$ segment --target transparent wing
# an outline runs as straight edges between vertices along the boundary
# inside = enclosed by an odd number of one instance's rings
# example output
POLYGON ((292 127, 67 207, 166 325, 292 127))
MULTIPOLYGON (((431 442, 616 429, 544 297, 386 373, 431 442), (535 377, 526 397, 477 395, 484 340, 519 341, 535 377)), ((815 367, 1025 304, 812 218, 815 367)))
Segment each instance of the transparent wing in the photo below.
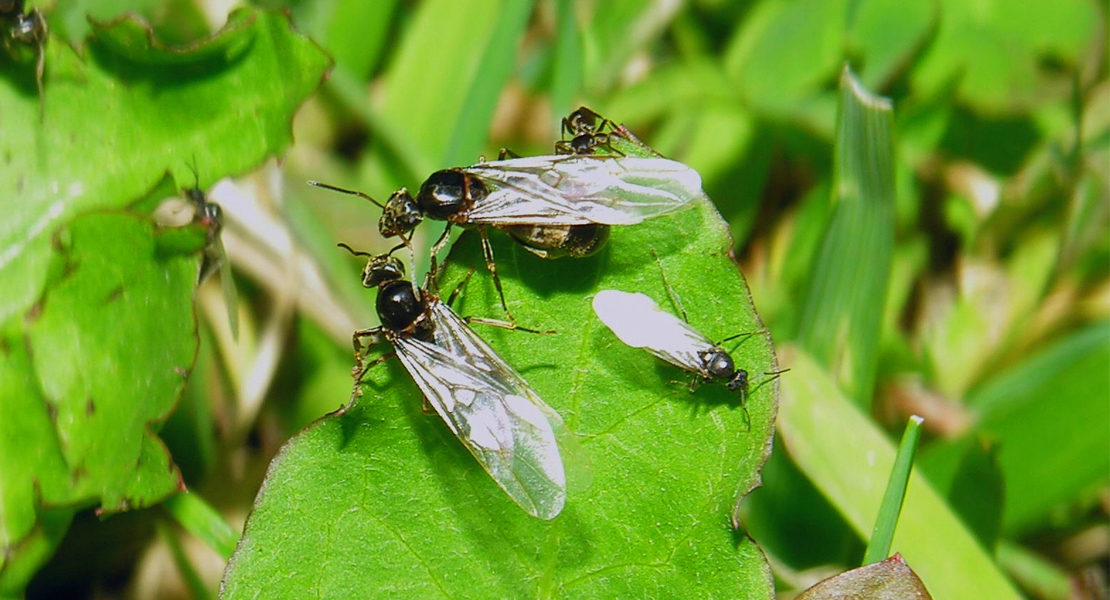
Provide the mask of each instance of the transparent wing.
POLYGON ((218 262, 220 273, 220 277, 224 300, 227 312, 229 325, 233 338, 237 340, 239 328, 238 315, 238 295, 236 286, 232 275, 230 261, 227 256, 221 238, 216 237, 211 244, 213 247, 211 251, 218 262))
POLYGON ((713 343, 705 336, 674 315, 662 310, 653 299, 641 293, 631 293, 614 290, 602 290, 596 294, 593 300, 593 309, 598 317, 622 342, 631 347, 644 349, 663 360, 686 370, 708 376, 700 354, 713 348, 713 343))
POLYGON ((665 158, 560 156, 521 158, 480 164, 463 169, 484 182, 489 190, 488 195, 476 204, 468 214, 468 222, 501 225, 524 224, 573 225, 595 223, 613 225, 629 225, 691 206, 695 200, 704 196, 699 174, 688 166, 665 158))
POLYGON ((554 431, 562 426, 561 417, 541 400, 522 378, 442 302, 434 301, 432 315, 435 325, 435 343, 400 336, 392 340, 399 358, 434 408, 464 445, 505 492, 529 514, 548 521, 558 515, 566 502, 566 478, 554 431))

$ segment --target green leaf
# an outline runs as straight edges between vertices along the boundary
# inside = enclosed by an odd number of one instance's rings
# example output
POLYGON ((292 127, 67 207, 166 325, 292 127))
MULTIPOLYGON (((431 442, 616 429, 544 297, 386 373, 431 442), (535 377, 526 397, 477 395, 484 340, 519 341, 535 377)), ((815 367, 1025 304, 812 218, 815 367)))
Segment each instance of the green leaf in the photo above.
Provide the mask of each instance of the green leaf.
POLYGON ((361 0, 339 0, 334 3, 327 23, 324 44, 336 61, 337 68, 345 70, 357 78, 365 80, 380 63, 396 8, 397 0, 376 0, 372 2, 361 0))
POLYGON ((847 598, 855 598, 871 600, 932 600, 920 579, 898 554, 883 561, 866 565, 824 580, 798 595, 797 600, 839 600, 847 598))
POLYGON ((179 473, 150 427, 166 418, 182 391, 196 351, 196 325, 191 297, 198 270, 195 254, 162 254, 155 243, 153 224, 132 215, 105 213, 78 218, 60 234, 62 247, 53 260, 63 269, 62 278, 48 289, 38 316, 29 327, 28 341, 34 372, 57 434, 68 476, 66 489, 42 488, 46 504, 75 504, 98 500, 103 511, 112 512, 153 504, 182 487, 179 473))
POLYGON ((798 338, 818 359, 830 366, 852 397, 862 406, 870 405, 878 362, 883 310, 892 265, 894 185, 892 127, 892 109, 888 100, 872 95, 862 88, 846 66, 842 78, 833 191, 835 206, 823 243, 814 258, 799 325, 798 338))
MULTIPOLYGON (((373 590, 399 597, 549 597, 600 598, 658 596, 771 598, 770 574, 760 551, 744 534, 730 530, 729 519, 738 498, 758 483, 758 470, 769 450, 777 383, 761 374, 776 369, 768 338, 751 336, 732 354, 737 363, 754 375, 747 405, 750 427, 734 393, 706 384, 695 393, 667 382, 686 378, 684 373, 620 342, 592 315, 591 294, 605 288, 644 292, 670 307, 653 249, 696 326, 712 339, 763 329, 728 252, 732 245, 720 217, 706 202, 693 209, 632 227, 614 227, 609 245, 600 254, 584 259, 540 260, 496 231, 490 234, 508 301, 519 323, 559 331, 549 337, 482 327, 479 332, 563 417, 580 442, 586 461, 567 456, 569 472, 593 476, 589 489, 571 489, 564 512, 550 523, 531 518, 508 499, 436 416, 422 413, 420 392, 394 360, 372 372, 360 405, 343 415, 324 418, 289 442, 273 463, 223 584, 224 598, 250 597, 260 589, 286 597, 364 595, 373 590)), ((478 271, 461 298, 458 314, 500 318, 503 314, 473 231, 469 231, 454 245, 443 289, 450 290, 471 267, 478 271)))
POLYGON ((44 297, 30 317, 26 338, 9 337, 1 369, 8 372, 0 389, 0 438, 12 446, 0 453, 0 500, 4 507, 0 530, 4 561, 0 573, 29 551, 43 561, 47 556, 33 531, 41 522, 45 533, 58 519, 57 510, 38 514, 42 507, 79 507, 99 503, 101 511, 111 512, 152 505, 181 488, 180 475, 153 429, 165 419, 180 395, 197 349, 196 326, 192 300, 198 265, 196 254, 166 253, 157 246, 152 223, 124 213, 97 213, 77 219, 55 237, 52 272, 56 274, 44 297))
POLYGON ((1051 3, 986 0, 972 4, 958 0, 941 0, 936 36, 913 73, 914 90, 927 97, 956 79, 958 97, 983 112, 1004 113, 1023 111, 1067 90, 1067 86, 1053 86, 1046 81, 1048 70, 1040 71, 1039 66, 1047 56, 1073 68, 1097 33, 1099 19, 1106 20, 1095 4, 1084 0, 1063 0, 1051 3))
POLYGON ((184 529, 200 540, 226 560, 230 558, 238 540, 238 535, 217 511, 200 497, 193 493, 182 493, 169 498, 164 504, 165 508, 184 529))
POLYGON ((884 89, 900 71, 907 68, 914 53, 920 51, 934 28, 938 10, 933 2, 902 2, 898 0, 858 0, 849 9, 850 24, 847 33, 849 45, 863 58, 860 79, 868 89, 884 89))
POLYGON ((838 67, 843 61, 842 49, 846 20, 847 0, 763 0, 741 23, 729 45, 724 58, 726 71, 731 75, 740 96, 754 108, 766 114, 779 115, 796 108, 835 76, 838 67))
MULTIPOLYGON (((1075 333, 1046 350, 1014 366, 983 385, 969 396, 968 405, 978 420, 971 435, 990 437, 999 443, 998 461, 1005 481, 1007 502, 1003 514, 1003 529, 1013 535, 1026 533, 1042 522, 1051 510, 1074 499, 1083 492, 1105 485, 1110 467, 1110 456, 1104 451, 1110 444, 1110 433, 1102 425, 1110 421, 1110 405, 1106 401, 1106 373, 1110 372, 1110 323, 1101 322, 1075 333)), ((922 460, 931 463, 951 463, 960 452, 960 442, 931 447, 922 460)))
MULTIPOLYGON (((895 456, 894 446, 863 412, 840 392, 835 382, 815 360, 800 350, 782 353, 791 371, 781 376, 783 392, 778 422, 781 437, 791 457, 848 521, 862 539, 870 536, 895 456)), ((891 549, 905 557, 933 596, 952 600, 975 599, 1017 600, 1021 597, 994 564, 992 558, 977 542, 926 479, 917 474, 911 474, 903 509, 891 549)))
POLYGON ((601 96, 607 94, 616 84, 621 72, 635 53, 649 46, 670 24, 681 7, 681 3, 637 0, 608 0, 590 7, 590 18, 583 25, 583 35, 585 50, 585 86, 595 95, 601 96))
POLYGON ((10 129, 0 139, 0 156, 7 157, 0 173, 0 189, 9 207, 0 223, 0 287, 6 291, 0 302, 0 322, 29 308, 42 291, 49 253, 49 236, 59 224, 81 212, 126 206, 148 190, 170 169, 180 182, 194 183, 187 165, 195 161, 202 187, 218 178, 245 171, 291 143, 290 121, 294 110, 319 83, 328 60, 315 44, 293 32, 286 17, 277 13, 242 11, 231 14, 226 33, 197 44, 189 53, 142 45, 146 32, 136 21, 126 20, 100 28, 90 41, 85 62, 66 43, 47 43, 44 120, 40 123, 33 79, 20 86, 18 79, 0 78, 0 111, 6 122, 28 124, 10 129), (90 150, 95 148, 96 160, 90 160, 90 150))
POLYGON ((946 496, 950 505, 960 516, 966 527, 973 532, 984 547, 993 550, 997 544, 1002 522, 1005 486, 1003 474, 998 463, 998 445, 977 435, 969 435, 954 443, 959 447, 959 451, 937 451, 923 453, 919 464, 938 491, 946 496))

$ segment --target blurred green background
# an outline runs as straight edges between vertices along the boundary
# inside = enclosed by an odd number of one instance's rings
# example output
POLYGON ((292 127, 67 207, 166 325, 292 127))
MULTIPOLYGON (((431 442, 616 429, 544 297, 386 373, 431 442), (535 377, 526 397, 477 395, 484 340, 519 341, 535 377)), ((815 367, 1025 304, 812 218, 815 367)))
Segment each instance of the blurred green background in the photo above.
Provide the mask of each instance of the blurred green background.
MULTIPOLYGON (((337 240, 371 252, 390 247, 376 234, 376 211, 362 200, 308 188, 306 178, 359 189, 381 199, 400 186, 416 187, 434 169, 471 163, 506 146, 522 154, 548 154, 561 118, 582 103, 628 127, 655 149, 700 171, 709 195, 730 225, 738 260, 759 313, 786 356, 805 355, 796 371, 828 378, 843 400, 840 415, 862 415, 861 426, 895 440, 909 414, 927 418, 917 467, 1004 576, 1031 599, 1106 598, 1110 525, 1110 85, 1107 80, 1107 2, 1098 1, 701 0, 307 1, 256 3, 289 11, 294 25, 333 57, 331 72, 291 120, 294 143, 274 159, 209 191, 230 215, 224 237, 242 295, 240 339, 231 340, 217 281, 198 290, 201 341, 197 367, 162 435, 189 485, 239 528, 281 443, 348 395, 349 331, 374 322, 370 304, 337 240), (893 195, 861 204, 848 201, 871 186, 837 175, 852 158, 836 152, 838 81, 847 63, 867 89, 893 101, 893 195)), ((825 577, 859 565, 865 542, 850 491, 854 463, 836 455, 839 437, 861 435, 803 417, 826 400, 788 382, 778 435, 760 487, 745 500, 738 516, 769 558, 781 596, 790 597, 825 577)), ((78 512, 53 555, 29 582, 27 597, 170 598, 214 595, 225 561, 151 508, 99 520, 90 511, 78 512)), ((235 3, 214 0, 38 1, 51 27, 48 60, 67 42, 81 48, 91 29, 85 15, 104 22, 132 10, 151 24, 157 40, 186 46, 222 27, 235 3)), ((919 541, 945 551, 952 540, 937 536, 919 541)), ((167 161, 182 183, 188 171, 167 161)))

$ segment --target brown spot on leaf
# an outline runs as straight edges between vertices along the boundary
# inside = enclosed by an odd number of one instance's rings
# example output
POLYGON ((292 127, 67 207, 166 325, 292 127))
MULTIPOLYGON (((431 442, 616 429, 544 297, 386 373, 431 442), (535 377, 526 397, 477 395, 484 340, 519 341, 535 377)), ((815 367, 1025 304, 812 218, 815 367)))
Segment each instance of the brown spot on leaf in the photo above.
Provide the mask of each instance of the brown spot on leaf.
POLYGON ((122 286, 118 286, 110 292, 105 300, 105 304, 115 302, 121 298, 124 290, 122 286))
POLYGON ((90 417, 94 415, 96 410, 95 404, 93 399, 90 395, 87 400, 86 407, 86 415, 90 417))

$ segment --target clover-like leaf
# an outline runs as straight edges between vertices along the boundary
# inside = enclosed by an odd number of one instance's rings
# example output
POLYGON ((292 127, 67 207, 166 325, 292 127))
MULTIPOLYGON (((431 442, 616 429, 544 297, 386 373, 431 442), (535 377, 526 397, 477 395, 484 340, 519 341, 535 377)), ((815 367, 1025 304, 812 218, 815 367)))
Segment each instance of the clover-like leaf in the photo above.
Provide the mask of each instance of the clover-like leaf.
POLYGON ((154 432, 176 403, 196 350, 193 296, 203 232, 158 232, 144 216, 117 211, 124 207, 146 210, 153 203, 134 204, 172 171, 179 187, 194 184, 190 164, 200 171, 199 185, 249 169, 290 144, 292 112, 320 82, 329 60, 316 45, 293 31, 286 15, 243 10, 232 15, 224 32, 186 48, 170 48, 155 42, 143 25, 129 18, 98 27, 81 53, 57 39, 48 42, 42 119, 32 63, 14 60, 0 70, 0 193, 5 214, 0 225, 0 427, 0 595, 18 595, 37 564, 46 559, 66 529, 72 509, 95 505, 108 512, 155 503, 180 487, 180 476, 154 432))
POLYGON ((240 11, 232 14, 224 33, 188 48, 174 50, 153 42, 142 24, 128 18, 97 28, 87 44, 85 60, 64 43, 48 43, 42 120, 33 75, 33 64, 21 64, 0 73, 0 127, 0 190, 7 206, 0 227, 0 320, 26 310, 42 292, 51 234, 64 221, 84 211, 125 207, 152 187, 170 169, 182 185, 194 183, 188 166, 195 163, 202 185, 228 175, 244 172, 290 144, 292 112, 319 83, 329 59, 314 43, 292 31, 288 18, 279 13, 240 11))
MULTIPOLYGON (((564 512, 549 523, 530 517, 503 494, 437 416, 422 413, 420 392, 395 360, 372 371, 362 400, 352 411, 322 419, 291 440, 274 461, 223 583, 223 598, 251 597, 261 589, 274 596, 511 598, 532 597, 612 598, 645 596, 771 598, 770 572, 759 548, 731 525, 737 499, 758 483, 758 470, 769 453, 778 382, 763 373, 776 369, 768 335, 748 336, 731 354, 753 377, 745 415, 735 394, 718 385, 706 385, 691 394, 681 382, 687 374, 617 340, 592 312, 591 297, 602 288, 644 292, 677 314, 665 290, 659 263, 688 313, 691 324, 716 340, 741 332, 763 332, 746 287, 730 255, 731 241, 717 211, 706 202, 688 211, 613 231, 609 246, 596 256, 580 259, 541 260, 495 231, 490 234, 510 307, 520 325, 557 330, 552 336, 474 326, 565 420, 582 448, 563 457, 571 480, 593 480, 587 488, 570 489, 564 512)), ((472 268, 477 270, 457 305, 460 314, 499 318, 503 315, 474 233, 467 233, 454 246, 442 287, 447 294, 472 268)))

